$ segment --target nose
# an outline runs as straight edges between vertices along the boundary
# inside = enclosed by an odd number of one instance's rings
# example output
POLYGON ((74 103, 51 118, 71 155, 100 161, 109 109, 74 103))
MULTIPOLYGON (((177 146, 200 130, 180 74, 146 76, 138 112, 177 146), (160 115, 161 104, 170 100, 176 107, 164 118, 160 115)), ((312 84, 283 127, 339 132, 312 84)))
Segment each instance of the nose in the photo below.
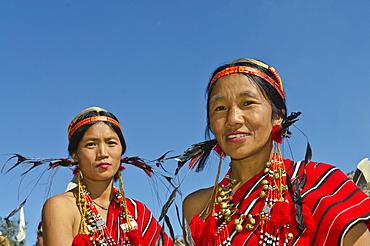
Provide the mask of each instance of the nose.
POLYGON ((107 146, 104 144, 100 144, 98 150, 97 157, 100 159, 104 159, 109 157, 108 152, 107 146))
POLYGON ((228 111, 227 113, 226 124, 227 127, 233 127, 241 125, 244 123, 244 120, 241 109, 237 107, 231 107, 228 111))

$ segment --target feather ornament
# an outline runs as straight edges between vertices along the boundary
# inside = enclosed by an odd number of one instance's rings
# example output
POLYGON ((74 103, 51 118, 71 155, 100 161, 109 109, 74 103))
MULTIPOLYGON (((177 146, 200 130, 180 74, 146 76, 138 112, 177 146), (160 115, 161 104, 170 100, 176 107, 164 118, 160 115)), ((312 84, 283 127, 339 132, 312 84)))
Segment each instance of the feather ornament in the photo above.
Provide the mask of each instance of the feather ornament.
POLYGON ((190 246, 194 246, 195 245, 194 241, 192 237, 191 229, 186 219, 184 219, 183 228, 185 236, 184 241, 185 239, 186 245, 190 246))
POLYGON ((206 141, 194 144, 189 148, 181 155, 170 158, 178 161, 178 166, 175 172, 176 176, 180 170, 183 166, 184 164, 190 160, 189 166, 191 169, 195 168, 196 172, 199 172, 203 170, 206 162, 207 158, 212 150, 216 145, 218 140, 214 139, 212 140, 206 141))
POLYGON ((290 138, 291 133, 288 129, 289 127, 299 120, 300 119, 296 119, 301 115, 301 112, 292 112, 291 114, 284 119, 281 125, 282 133, 283 137, 288 138, 290 138))
POLYGON ((150 177, 152 177, 154 171, 152 167, 144 162, 141 158, 137 157, 126 157, 121 159, 121 163, 125 163, 128 164, 133 165, 141 169, 150 177))
POLYGON ((179 186, 175 188, 172 192, 170 196, 166 202, 163 206, 162 209, 160 216, 158 220, 160 222, 166 215, 169 208, 172 204, 174 201, 176 197, 176 195, 180 186, 179 186))
POLYGON ((10 218, 13 216, 23 207, 27 200, 27 197, 21 204, 8 215, 5 219, 6 222, 8 226, 12 225, 10 223, 10 218))
POLYGON ((21 165, 26 165, 24 166, 33 165, 27 169, 20 175, 22 176, 26 174, 32 170, 33 169, 39 166, 44 164, 48 164, 49 168, 49 169, 54 168, 58 166, 70 167, 76 165, 76 163, 68 159, 62 159, 64 158, 59 159, 51 158, 27 158, 19 154, 14 154, 8 159, 3 166, 1 172, 3 172, 7 163, 8 163, 14 159, 16 159, 16 163, 8 169, 5 173, 9 172, 13 169, 21 165))

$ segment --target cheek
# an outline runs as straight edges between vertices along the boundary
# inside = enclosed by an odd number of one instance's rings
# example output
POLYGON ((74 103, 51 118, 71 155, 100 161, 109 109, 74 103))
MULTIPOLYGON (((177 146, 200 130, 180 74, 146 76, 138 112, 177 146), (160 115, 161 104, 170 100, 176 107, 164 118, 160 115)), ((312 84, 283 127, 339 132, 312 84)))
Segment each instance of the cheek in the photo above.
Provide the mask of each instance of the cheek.
POLYGON ((212 131, 215 135, 222 130, 223 123, 222 119, 218 119, 214 117, 210 117, 210 126, 212 131))

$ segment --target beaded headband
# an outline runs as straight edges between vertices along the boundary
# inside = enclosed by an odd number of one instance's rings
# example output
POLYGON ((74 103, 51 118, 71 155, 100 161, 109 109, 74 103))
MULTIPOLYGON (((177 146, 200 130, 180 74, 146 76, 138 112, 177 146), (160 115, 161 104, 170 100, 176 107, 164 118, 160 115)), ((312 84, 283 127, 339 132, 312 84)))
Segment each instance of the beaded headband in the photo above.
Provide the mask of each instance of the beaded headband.
POLYGON ((263 79, 269 83, 270 85, 274 87, 283 99, 285 99, 283 88, 283 85, 281 79, 279 75, 273 67, 267 67, 267 69, 278 79, 276 80, 266 74, 255 68, 250 67, 246 66, 232 66, 224 69, 218 72, 212 79, 209 85, 209 89, 213 85, 215 81, 225 76, 237 73, 242 73, 254 75, 259 77, 263 79))
POLYGON ((119 122, 116 120, 112 118, 105 116, 95 116, 84 119, 76 124, 75 123, 74 121, 71 122, 68 128, 68 139, 70 139, 73 134, 74 134, 76 130, 82 126, 92 122, 104 121, 113 123, 115 125, 121 129, 122 131, 122 128, 119 122))

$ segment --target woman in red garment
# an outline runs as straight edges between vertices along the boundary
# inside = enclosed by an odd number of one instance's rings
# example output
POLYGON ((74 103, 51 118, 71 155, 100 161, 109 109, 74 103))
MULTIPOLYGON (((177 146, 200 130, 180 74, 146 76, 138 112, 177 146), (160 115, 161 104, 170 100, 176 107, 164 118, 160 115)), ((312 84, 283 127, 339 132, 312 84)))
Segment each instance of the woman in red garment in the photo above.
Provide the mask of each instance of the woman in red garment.
MULTIPOLYGON (((190 225, 191 235, 196 246, 205 245, 350 245, 366 245, 370 240, 370 234, 366 224, 369 224, 370 212, 370 199, 359 188, 334 166, 310 161, 294 163, 293 161, 283 159, 280 150, 281 138, 291 133, 286 129, 295 121, 296 113, 288 117, 285 102, 285 95, 280 77, 275 69, 264 63, 253 59, 239 59, 216 69, 208 85, 207 113, 208 129, 215 136, 216 140, 208 142, 216 144, 215 150, 220 154, 220 166, 223 154, 231 157, 230 169, 220 183, 217 176, 214 187, 199 190, 189 195, 183 202, 183 211, 184 219, 190 225)), ((198 156, 193 159, 193 163, 207 158, 198 156)))
POLYGON ((174 245, 166 234, 161 235, 161 227, 148 209, 140 202, 125 198, 121 174, 121 157, 125 151, 126 147, 120 124, 115 116, 104 109, 93 107, 85 110, 78 114, 69 125, 68 132, 69 143, 68 150, 74 161, 70 165, 77 165, 75 172, 78 178, 77 188, 59 195, 49 198, 43 206, 43 237, 44 245, 52 246, 79 245, 133 245, 137 246, 156 245, 174 245), (112 186, 116 177, 119 181, 119 189, 112 186))

